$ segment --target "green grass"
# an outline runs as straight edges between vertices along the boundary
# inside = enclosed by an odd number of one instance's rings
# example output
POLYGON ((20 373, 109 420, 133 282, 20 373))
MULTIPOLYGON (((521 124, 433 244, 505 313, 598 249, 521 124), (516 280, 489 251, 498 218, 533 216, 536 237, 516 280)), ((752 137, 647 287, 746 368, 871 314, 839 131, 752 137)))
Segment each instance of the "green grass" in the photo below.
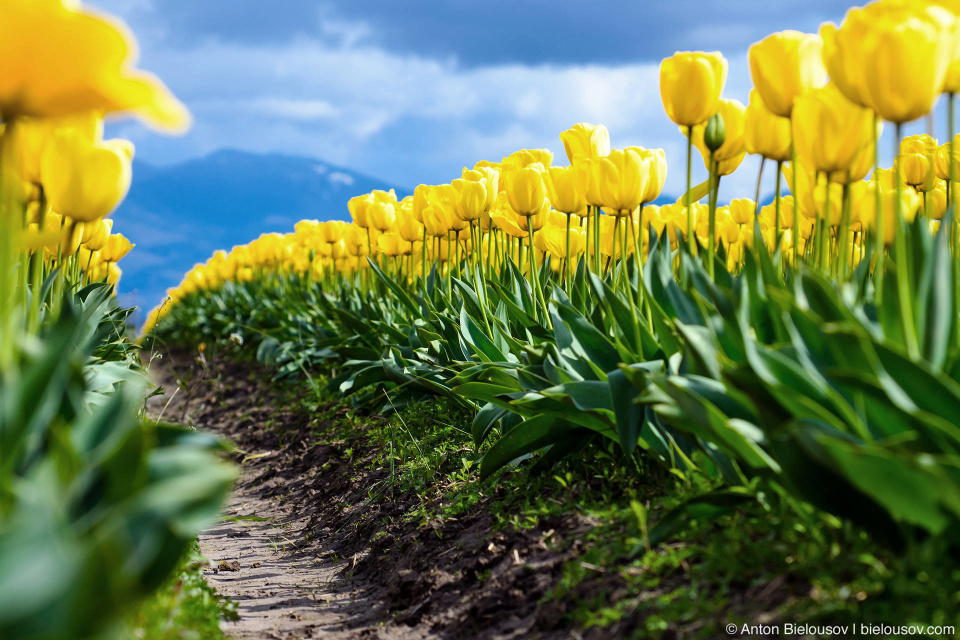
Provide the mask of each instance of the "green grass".
POLYGON ((178 571, 126 621, 122 637, 140 640, 219 640, 224 638, 219 625, 221 620, 237 620, 236 604, 230 600, 217 594, 204 579, 202 570, 207 561, 200 555, 199 547, 195 546, 191 553, 184 558, 178 571))
MULTIPOLYGON (((755 622, 759 612, 785 622, 958 624, 960 570, 931 551, 928 557, 895 557, 852 525, 813 513, 787 497, 761 494, 758 503, 706 521, 690 521, 685 529, 649 551, 645 550, 645 533, 669 511, 718 487, 717 481, 695 471, 681 478, 654 464, 645 467, 642 456, 624 457, 613 444, 591 445, 585 455, 564 462, 546 474, 532 478, 525 468, 506 469, 484 483, 477 482, 471 465, 481 454, 473 449, 469 434, 471 413, 442 398, 402 409, 384 419, 353 409, 316 434, 320 441, 339 444, 344 458, 353 459, 359 449, 369 447, 364 465, 394 471, 369 497, 382 500, 390 489, 420 497, 403 519, 421 525, 485 509, 493 516, 493 530, 532 528, 548 519, 575 513, 598 524, 581 538, 582 555, 565 566, 562 577, 546 598, 567 604, 566 623, 585 628, 624 624, 635 638, 658 637, 670 628, 683 628, 690 637, 711 638, 727 623, 755 622), (499 500, 483 500, 498 493, 499 500)), ((345 404, 320 401, 293 385, 283 404, 299 405, 320 424, 344 410, 345 404)))

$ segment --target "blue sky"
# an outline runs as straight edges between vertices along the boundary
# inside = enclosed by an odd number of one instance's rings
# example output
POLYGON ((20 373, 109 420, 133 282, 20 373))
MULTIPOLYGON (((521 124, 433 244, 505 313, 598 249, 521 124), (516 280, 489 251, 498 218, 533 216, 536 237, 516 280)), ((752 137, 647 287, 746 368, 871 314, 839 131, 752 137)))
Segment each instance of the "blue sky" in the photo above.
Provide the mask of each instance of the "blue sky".
MULTIPOLYGON (((156 164, 172 163, 225 148, 315 156, 407 187, 450 180, 478 159, 496 160, 518 148, 550 148, 565 163, 558 133, 578 121, 601 122, 608 126, 614 147, 633 145, 665 148, 670 166, 666 192, 679 195, 683 179, 684 139, 663 113, 658 90, 658 61, 678 50, 721 50, 731 63, 726 95, 747 102, 750 82, 745 50, 770 32, 790 28, 814 32, 822 21, 840 21, 851 2, 839 0, 620 1, 514 0, 428 0, 417 2, 394 0, 101 0, 93 4, 128 21, 140 39, 142 67, 158 73, 193 111, 196 127, 184 138, 164 138, 128 121, 114 125, 109 133, 133 139, 141 159, 156 164)), ((727 182, 728 197, 753 195, 757 164, 750 160, 727 182)))

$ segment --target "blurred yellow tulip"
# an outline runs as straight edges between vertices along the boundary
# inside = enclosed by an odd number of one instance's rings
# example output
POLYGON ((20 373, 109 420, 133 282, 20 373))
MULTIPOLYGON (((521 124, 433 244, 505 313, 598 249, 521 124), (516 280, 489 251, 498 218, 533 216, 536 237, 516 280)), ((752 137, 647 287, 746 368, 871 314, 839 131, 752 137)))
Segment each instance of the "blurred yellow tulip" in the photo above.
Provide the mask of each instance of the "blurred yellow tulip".
POLYGON ((940 7, 918 3, 910 6, 879 2, 864 9, 866 18, 861 41, 857 44, 863 51, 863 76, 865 92, 869 104, 882 118, 897 123, 909 122, 928 113, 944 87, 947 71, 952 61, 956 44, 958 24, 952 13, 940 7))
POLYGON ((94 111, 103 113, 128 112, 159 128, 175 132, 185 131, 190 125, 189 112, 155 76, 134 68, 137 53, 135 40, 124 25, 112 19, 84 10, 78 2, 71 0, 8 0, 3 7, 3 19, 0 23, 0 112, 7 121, 22 116, 47 117, 94 111))
POLYGON ((51 137, 44 150, 41 166, 46 194, 51 207, 60 213, 82 222, 94 221, 111 213, 125 196, 130 186, 133 145, 127 141, 113 140, 93 144, 75 129, 60 129, 51 137))
POLYGON ((109 236, 106 241, 100 252, 100 257, 102 261, 115 263, 122 259, 135 245, 130 242, 123 234, 117 233, 109 236))
POLYGON ((904 182, 922 192, 930 191, 935 185, 935 157, 937 153, 937 141, 927 134, 908 136, 901 140, 896 165, 901 178, 904 182))
MULTIPOLYGON (((739 166, 746 154, 744 131, 746 110, 743 104, 736 100, 722 99, 719 104, 718 111, 724 122, 726 136, 723 143, 713 154, 713 158, 717 165, 717 173, 721 176, 728 175, 734 172, 739 166)), ((693 142, 701 154, 705 167, 709 170, 711 153, 704 141, 705 124, 692 128, 693 142)))
POLYGON ((665 110, 670 120, 683 127, 690 127, 706 123, 718 110, 718 104, 725 84, 727 72, 727 60, 718 52, 678 52, 662 61, 660 69, 660 93, 665 110))
POLYGON ((750 47, 748 54, 752 79, 756 88, 768 109, 777 116, 790 117, 796 99, 807 91, 824 85, 828 80, 822 57, 822 40, 818 35, 786 30, 771 35, 750 47))
POLYGON ((753 89, 750 93, 750 100, 745 113, 744 132, 744 144, 747 152, 780 162, 784 162, 790 160, 791 140, 791 120, 773 114, 766 106, 757 90, 753 89))
MULTIPOLYGON (((947 142, 937 148, 934 158, 934 167, 936 176, 942 180, 950 180, 950 144, 947 142)), ((957 134, 954 139, 954 147, 953 158, 955 179, 960 179, 960 134, 957 134)))
POLYGON ((799 160, 818 172, 845 172, 851 169, 862 146, 873 143, 873 118, 872 113, 848 100, 835 85, 830 84, 822 88, 813 89, 797 98, 794 109, 796 117, 792 119, 792 130, 799 160))
MULTIPOLYGON (((893 188, 886 188, 881 184, 880 189, 880 205, 883 218, 882 219, 884 242, 888 246, 893 244, 896 230, 897 200, 897 190, 893 188)), ((868 229, 876 229, 877 225, 876 191, 877 183, 871 180, 866 189, 861 190, 857 197, 851 201, 853 209, 857 210, 862 225, 868 229)), ((901 188, 901 205, 904 218, 908 223, 914 220, 922 198, 911 188, 901 188)))
POLYGON ((729 206, 729 210, 732 221, 738 225, 750 225, 752 229, 756 208, 756 204, 753 200, 746 198, 739 198, 731 201, 729 206))

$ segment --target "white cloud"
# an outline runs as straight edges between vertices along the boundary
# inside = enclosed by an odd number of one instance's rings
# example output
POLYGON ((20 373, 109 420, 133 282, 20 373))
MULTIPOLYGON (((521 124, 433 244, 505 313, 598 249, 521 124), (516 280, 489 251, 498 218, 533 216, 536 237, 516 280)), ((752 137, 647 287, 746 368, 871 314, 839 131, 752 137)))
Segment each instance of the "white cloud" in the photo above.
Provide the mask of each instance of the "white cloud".
POLYGON ((354 182, 354 178, 348 174, 340 172, 331 172, 328 179, 331 184, 335 185, 351 186, 354 182))
MULTIPOLYGON (((558 134, 578 121, 606 124, 615 147, 634 145, 665 148, 670 168, 665 193, 681 194, 685 183, 685 139, 665 116, 659 95, 659 64, 589 65, 503 65, 463 69, 454 62, 392 53, 363 44, 363 25, 343 26, 351 35, 335 46, 304 37, 283 46, 240 46, 209 41, 189 50, 152 51, 152 68, 169 81, 196 114, 197 128, 183 143, 184 154, 201 154, 226 146, 261 152, 282 152, 319 157, 407 187, 423 182, 449 180, 478 159, 498 159, 521 147, 551 148, 560 164, 566 161, 558 134), (190 67, 189 75, 177 72, 190 67)), ((727 95, 746 102, 750 83, 745 51, 731 55, 727 95)), ((724 180, 724 197, 754 195, 757 164, 745 162, 742 170, 724 180)), ((706 179, 699 156, 695 153, 694 182, 706 179)), ((153 139, 139 138, 149 154, 153 139)))

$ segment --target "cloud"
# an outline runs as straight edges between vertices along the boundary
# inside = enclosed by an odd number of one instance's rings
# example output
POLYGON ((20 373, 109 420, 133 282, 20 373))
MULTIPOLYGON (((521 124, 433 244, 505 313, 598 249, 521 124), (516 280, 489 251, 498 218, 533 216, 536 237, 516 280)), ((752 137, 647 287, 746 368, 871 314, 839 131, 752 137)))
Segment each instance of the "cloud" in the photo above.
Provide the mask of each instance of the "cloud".
MULTIPOLYGON (((671 3, 637 4, 603 1, 588 13, 578 3, 494 1, 491 12, 456 3, 428 1, 415 7, 367 0, 316 3, 288 0, 279 16, 266 16, 259 4, 221 0, 198 3, 181 0, 107 0, 107 5, 121 3, 137 31, 145 23, 144 65, 164 78, 193 111, 197 124, 190 136, 177 140, 160 139, 132 123, 113 128, 113 133, 134 139, 141 159, 166 164, 231 146, 254 152, 279 152, 313 156, 406 186, 447 181, 480 158, 496 160, 521 147, 548 147, 565 162, 557 134, 578 121, 606 123, 615 146, 664 147, 670 164, 666 192, 679 195, 684 187, 685 141, 663 112, 658 89, 658 59, 676 49, 723 47, 731 63, 727 95, 746 102, 750 83, 745 51, 750 42, 770 30, 790 26, 813 30, 821 18, 838 19, 846 2, 811 0, 788 0, 759 8, 755 2, 732 0, 719 12, 703 10, 714 4, 680 0, 671 3), (248 21, 261 30, 251 35, 248 21)), ((757 162, 749 163, 723 183, 723 191, 745 196, 754 192, 757 162)), ((695 153, 695 181, 706 176, 695 153)))

